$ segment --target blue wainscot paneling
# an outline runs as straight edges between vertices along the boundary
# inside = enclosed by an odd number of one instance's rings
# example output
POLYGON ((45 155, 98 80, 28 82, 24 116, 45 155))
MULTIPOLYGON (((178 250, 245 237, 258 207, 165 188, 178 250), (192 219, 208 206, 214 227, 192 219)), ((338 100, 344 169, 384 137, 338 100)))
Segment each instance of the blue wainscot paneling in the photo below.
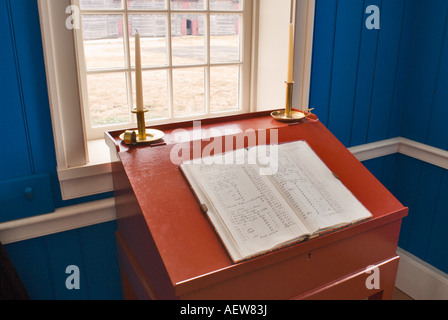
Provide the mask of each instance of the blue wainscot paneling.
POLYGON ((116 221, 24 241, 11 244, 5 246, 9 256, 29 293, 31 300, 119 300, 123 299, 115 242, 116 221), (68 278, 69 284, 77 284, 69 277, 76 275, 72 272, 67 273, 68 266, 76 266, 79 270, 79 289, 67 287, 66 283, 68 278))
POLYGON ((54 207, 53 196, 50 177, 49 174, 42 174, 6 180, 0 180, 0 223, 6 221, 19 219, 42 214, 53 212, 55 208, 54 207))
POLYGON ((400 247, 448 274, 448 252, 447 248, 448 244, 448 204, 448 171, 442 168, 431 165, 399 154, 397 157, 395 182, 392 190, 399 200, 410 208, 409 215, 403 221, 399 242, 400 247))
POLYGON ((395 154, 362 162, 404 205, 409 207, 409 215, 403 219, 398 246, 448 274, 448 234, 445 230, 448 230, 448 170, 399 154, 395 154))

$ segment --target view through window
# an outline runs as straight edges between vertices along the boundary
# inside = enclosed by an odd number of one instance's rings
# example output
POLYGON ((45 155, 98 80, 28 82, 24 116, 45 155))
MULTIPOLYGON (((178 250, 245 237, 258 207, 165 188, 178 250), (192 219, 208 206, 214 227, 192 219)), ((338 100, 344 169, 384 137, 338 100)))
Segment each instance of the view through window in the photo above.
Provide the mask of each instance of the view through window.
POLYGON ((135 33, 140 33, 143 74, 144 104, 150 111, 147 115, 147 120, 153 123, 171 121, 211 115, 241 112, 243 102, 242 78, 248 76, 248 62, 242 58, 245 44, 242 30, 249 21, 244 21, 245 0, 71 0, 80 8, 81 18, 81 30, 76 31, 76 35, 78 63, 87 132, 90 138, 102 138, 102 132, 116 128, 122 128, 135 124, 134 116, 131 112, 131 106, 135 106, 135 33))

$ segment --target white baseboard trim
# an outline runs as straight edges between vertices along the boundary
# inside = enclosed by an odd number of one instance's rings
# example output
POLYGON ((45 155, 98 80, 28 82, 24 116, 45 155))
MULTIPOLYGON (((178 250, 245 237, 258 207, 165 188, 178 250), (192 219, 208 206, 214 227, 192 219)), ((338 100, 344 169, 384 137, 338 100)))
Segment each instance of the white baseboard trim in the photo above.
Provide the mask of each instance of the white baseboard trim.
POLYGON ((416 300, 448 300, 448 274, 444 273, 418 258, 400 248, 396 252, 400 256, 400 260, 396 283, 396 287, 411 297, 416 300))
POLYGON ((2 223, 0 225, 0 240, 3 244, 7 244, 27 240, 61 232, 67 231, 116 220, 115 201, 113 197, 108 199, 102 200, 82 204, 58 209, 53 213, 2 223))

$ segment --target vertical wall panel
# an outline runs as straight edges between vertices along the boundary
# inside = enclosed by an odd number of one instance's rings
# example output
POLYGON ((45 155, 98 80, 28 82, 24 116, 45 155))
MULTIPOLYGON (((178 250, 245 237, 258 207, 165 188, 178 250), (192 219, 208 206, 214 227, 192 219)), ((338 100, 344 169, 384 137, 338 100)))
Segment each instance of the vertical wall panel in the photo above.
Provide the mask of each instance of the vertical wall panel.
POLYGON ((23 106, 22 102, 23 98, 20 85, 20 76, 17 70, 17 58, 14 44, 15 40, 12 30, 9 1, 0 1, 0 31, 2 42, 0 49, 0 58, 2 65, 0 75, 0 94, 2 98, 1 105, 2 116, 0 118, 0 127, 3 133, 3 138, 8 137, 8 143, 3 146, 0 155, 0 179, 6 179, 21 176, 33 174, 32 162, 29 151, 29 144, 27 138, 27 129, 23 106))
POLYGON ((115 222, 99 225, 94 228, 84 228, 79 231, 81 239, 81 244, 86 276, 89 295, 90 299, 99 300, 115 300, 122 299, 121 288, 121 282, 118 276, 120 272, 118 264, 116 247, 113 242, 115 238, 115 233, 117 227, 115 222), (108 238, 108 242, 103 240, 108 238))
POLYGON ((396 75, 397 65, 401 32, 402 19, 404 0, 399 0, 389 1, 385 0, 381 8, 381 26, 379 38, 375 69, 375 74, 372 97, 367 142, 373 142, 383 140, 388 138, 390 114, 396 75))
POLYGON ((369 160, 363 162, 364 165, 377 179, 381 181, 382 179, 383 171, 384 159, 382 156, 381 158, 377 158, 369 160))
POLYGON ((414 205, 412 207, 412 214, 410 218, 409 234, 408 239, 408 250, 413 254, 421 259, 425 260, 434 219, 436 207, 439 196, 439 192, 441 177, 441 168, 429 164, 423 163, 419 183, 414 185, 417 190, 417 192, 414 205))
POLYGON ((55 299, 53 284, 53 280, 51 276, 49 267, 47 249, 43 238, 29 240, 6 245, 5 247, 11 260, 29 295, 32 300, 50 300, 55 299))
MULTIPOLYGON (((353 146, 364 144, 366 143, 369 120, 371 109, 371 103, 377 53, 379 31, 375 29, 370 30, 363 26, 362 29, 360 53, 359 56, 357 80, 353 113, 350 145, 353 146)), ((381 0, 374 1, 369 1, 369 5, 376 5, 381 8, 381 0)), ((366 17, 364 16, 364 22, 366 17)))
POLYGON ((418 160, 401 155, 397 155, 397 160, 394 186, 392 191, 399 201, 405 206, 409 207, 409 215, 403 219, 398 246, 405 250, 409 250, 409 238, 411 234, 412 218, 415 213, 414 210, 416 204, 415 200, 417 196, 417 188, 420 180, 422 163, 418 160))
POLYGON ((406 109, 403 116, 402 133, 404 137, 424 143, 426 139, 437 80, 439 76, 439 68, 441 60, 441 48, 445 31, 448 5, 448 1, 444 0, 435 0, 431 1, 421 1, 418 10, 413 58, 411 63, 408 87, 406 98, 406 109))
POLYGON ((46 82, 46 77, 38 12, 37 1, 21 0, 8 0, 11 8, 11 17, 17 55, 17 67, 20 77, 21 88, 23 95, 23 106, 25 111, 26 121, 29 136, 30 146, 35 173, 54 172, 56 165, 51 120, 46 82))
POLYGON ((330 93, 332 74, 333 61, 334 41, 337 7, 338 1, 316 0, 314 35, 312 71, 310 94, 310 107, 315 108, 315 112, 323 124, 328 125, 328 116, 330 105, 330 93))
POLYGON ((53 281, 56 299, 61 300, 72 300, 87 299, 89 298, 86 280, 87 280, 81 248, 78 230, 74 230, 52 235, 45 237, 45 241, 48 251, 50 268, 53 281), (66 280, 72 274, 66 274, 67 267, 72 265, 78 267, 80 272, 80 290, 69 290, 66 286, 66 280))
POLYGON ((448 118, 448 16, 445 22, 445 38, 443 39, 444 43, 441 53, 441 59, 438 74, 438 80, 434 94, 434 99, 431 111, 431 115, 426 142, 428 144, 443 149, 448 150, 448 128, 447 124, 448 118))
POLYGON ((394 154, 383 157, 384 160, 382 176, 380 180, 383 184, 389 191, 393 193, 394 181, 395 177, 395 173, 397 169, 396 162, 397 164, 397 154, 394 154))
POLYGON ((338 0, 336 28, 333 62, 333 69, 331 87, 330 105, 328 127, 344 145, 349 146, 350 142, 352 117, 357 74, 357 70, 360 46, 361 31, 364 21, 364 12, 363 1, 355 0, 338 0))
POLYGON ((406 93, 410 71, 410 66, 414 43, 414 37, 416 25, 417 10, 419 4, 419 0, 405 0, 404 5, 403 20, 401 30, 400 49, 397 64, 396 79, 395 77, 393 100, 390 112, 390 124, 388 138, 392 138, 400 136, 403 111, 405 107, 406 93))
POLYGON ((430 233, 428 249, 426 257, 426 261, 432 265, 448 273, 448 249, 447 251, 448 242, 448 171, 445 171, 443 175, 443 179, 440 187, 439 196, 433 223, 430 233))

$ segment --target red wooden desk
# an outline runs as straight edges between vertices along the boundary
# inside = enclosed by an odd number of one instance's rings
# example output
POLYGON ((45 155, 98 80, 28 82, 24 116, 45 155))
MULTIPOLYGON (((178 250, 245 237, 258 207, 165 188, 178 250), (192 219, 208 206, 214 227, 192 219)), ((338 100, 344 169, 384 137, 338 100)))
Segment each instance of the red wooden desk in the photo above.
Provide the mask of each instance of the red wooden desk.
MULTIPOLYGON (((120 141, 118 131, 106 133, 109 144, 114 146, 120 160, 113 163, 113 171, 118 223, 117 240, 119 260, 126 298, 153 299, 359 299, 367 298, 390 299, 393 291, 399 258, 396 253, 401 221, 407 213, 407 209, 316 119, 307 119, 296 125, 290 125, 273 120, 266 112, 207 120, 201 122, 203 134, 218 135, 236 131, 277 129, 280 143, 304 139, 328 166, 366 207, 373 215, 372 219, 302 243, 296 244, 238 264, 233 264, 211 225, 201 211, 195 198, 177 165, 170 160, 170 152, 174 145, 169 143, 173 129, 183 128, 186 136, 192 129, 192 122, 157 127, 166 133, 166 145, 129 147, 120 141), (367 289, 366 282, 371 275, 365 271, 368 266, 378 266, 380 283, 380 289, 367 289)), ((210 142, 202 141, 203 146, 210 142)))

